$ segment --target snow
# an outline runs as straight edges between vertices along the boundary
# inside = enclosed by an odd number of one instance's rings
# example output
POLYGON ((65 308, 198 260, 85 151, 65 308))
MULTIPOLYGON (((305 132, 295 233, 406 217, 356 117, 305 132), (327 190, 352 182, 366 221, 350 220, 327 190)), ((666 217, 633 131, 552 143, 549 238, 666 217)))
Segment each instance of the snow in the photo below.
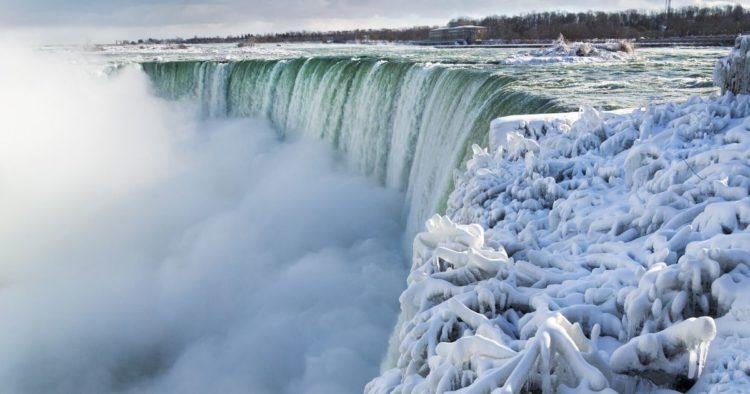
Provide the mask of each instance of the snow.
POLYGON ((500 61, 501 64, 516 65, 560 63, 595 63, 615 61, 626 61, 634 58, 634 51, 632 46, 629 42, 621 41, 616 41, 599 44, 594 44, 583 42, 567 42, 561 35, 550 47, 518 53, 500 61))
POLYGON ((603 112, 588 107, 575 114, 524 115, 499 119, 492 123, 487 149, 475 145, 473 158, 466 163, 465 173, 456 176, 456 187, 449 200, 446 215, 435 215, 415 239, 413 265, 401 301, 402 315, 396 332, 393 362, 365 388, 365 393, 514 393, 530 390, 545 392, 673 392, 747 392, 750 388, 750 141, 750 96, 727 93, 625 111, 603 112))

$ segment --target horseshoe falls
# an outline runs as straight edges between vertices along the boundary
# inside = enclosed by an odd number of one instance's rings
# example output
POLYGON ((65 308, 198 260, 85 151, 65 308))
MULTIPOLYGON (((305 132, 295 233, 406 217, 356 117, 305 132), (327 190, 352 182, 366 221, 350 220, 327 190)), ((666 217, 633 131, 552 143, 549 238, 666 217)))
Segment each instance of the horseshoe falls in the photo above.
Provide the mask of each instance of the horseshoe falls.
POLYGON ((151 62, 142 65, 160 95, 173 100, 196 99, 204 116, 218 118, 265 117, 282 134, 299 134, 328 141, 353 170, 378 181, 382 185, 405 193, 406 237, 408 241, 432 214, 443 211, 453 184, 453 174, 471 154, 471 144, 485 142, 490 121, 496 117, 515 114, 553 112, 562 108, 555 100, 513 88, 515 79, 480 70, 399 61, 335 58, 303 58, 283 60, 250 60, 231 62, 203 61, 151 62))
MULTIPOLYGON (((720 380, 722 364, 740 371, 746 361, 732 352, 750 342, 721 334, 733 324, 746 324, 747 308, 723 272, 745 281, 745 264, 731 265, 748 232, 746 183, 748 97, 686 98, 712 93, 711 70, 724 49, 639 49, 633 58, 530 64, 524 51, 504 49, 446 49, 400 45, 187 45, 106 45, 90 51, 64 47, 26 52, 6 51, 0 102, 12 110, 0 117, 0 359, 0 393, 236 393, 327 394, 466 391, 487 392, 506 384, 502 368, 531 383, 512 386, 519 391, 579 387, 595 392, 627 388, 641 372, 670 379, 654 385, 683 389, 699 374, 698 388, 720 380), (669 352, 643 353, 640 344, 662 344, 669 352), (617 115, 606 110, 636 107, 644 111, 617 115), (720 303, 702 287, 713 279, 720 303), (412 272, 404 262, 413 244, 412 272), (608 351, 617 363, 597 362, 608 351), (649 292, 648 280, 658 284, 659 293, 649 292)), ((728 70, 745 69, 739 52, 722 68, 727 88, 739 84, 728 70)))

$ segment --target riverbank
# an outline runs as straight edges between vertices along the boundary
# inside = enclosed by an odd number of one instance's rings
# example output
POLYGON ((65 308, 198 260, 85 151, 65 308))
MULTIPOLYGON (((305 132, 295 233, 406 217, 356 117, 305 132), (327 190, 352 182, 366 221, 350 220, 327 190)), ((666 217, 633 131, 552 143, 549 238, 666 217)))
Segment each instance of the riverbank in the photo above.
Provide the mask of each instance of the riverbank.
MULTIPOLYGON (((657 48, 680 47, 732 47, 737 35, 718 35, 716 36, 703 36, 681 37, 659 38, 628 40, 635 48, 657 48)), ((543 42, 535 41, 528 41, 524 42, 496 43, 491 43, 468 45, 435 45, 428 43, 420 44, 423 45, 430 45, 436 48, 447 49, 477 49, 500 48, 545 48, 551 46, 548 41, 543 42)), ((586 40, 585 42, 596 44, 601 44, 607 42, 603 40, 586 40)))

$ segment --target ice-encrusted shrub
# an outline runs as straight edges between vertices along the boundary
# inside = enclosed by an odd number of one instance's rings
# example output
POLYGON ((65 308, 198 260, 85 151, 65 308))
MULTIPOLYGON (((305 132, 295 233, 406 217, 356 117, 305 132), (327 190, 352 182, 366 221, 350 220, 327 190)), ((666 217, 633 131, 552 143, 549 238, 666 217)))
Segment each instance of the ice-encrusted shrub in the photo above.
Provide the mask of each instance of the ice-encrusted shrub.
POLYGON ((587 108, 576 122, 534 127, 521 124, 516 130, 494 137, 497 148, 491 151, 477 147, 450 198, 446 217, 435 216, 414 242, 414 266, 401 301, 405 319, 399 330, 399 363, 366 386, 367 393, 518 392, 538 389, 543 392, 599 392, 674 387, 675 382, 696 380, 705 366, 718 363, 707 355, 708 343, 722 330, 714 318, 750 319, 750 299, 740 296, 741 286, 750 282, 750 96, 728 95, 691 99, 682 104, 652 106, 624 115, 609 115, 587 108))

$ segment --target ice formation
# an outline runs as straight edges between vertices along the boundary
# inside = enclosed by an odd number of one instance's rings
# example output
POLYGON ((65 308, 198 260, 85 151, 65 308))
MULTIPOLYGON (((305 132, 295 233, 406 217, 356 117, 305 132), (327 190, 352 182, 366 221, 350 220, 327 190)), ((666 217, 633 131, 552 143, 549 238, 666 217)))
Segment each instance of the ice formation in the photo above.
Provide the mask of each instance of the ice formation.
POLYGON ((560 36, 550 47, 520 53, 511 56, 501 61, 502 64, 533 64, 556 63, 586 63, 610 61, 620 61, 632 59, 634 55, 634 50, 632 44, 626 41, 615 41, 598 44, 594 44, 586 42, 567 42, 564 37, 560 36))
POLYGON ((745 94, 750 93, 750 60, 748 60, 748 49, 750 49, 750 36, 746 35, 744 36, 738 36, 735 42, 735 46, 728 57, 722 59, 717 62, 714 73, 714 79, 715 85, 721 88, 723 92, 730 91, 736 94, 745 94))
POLYGON ((631 392, 655 390, 750 391, 750 106, 750 96, 728 92, 720 96, 692 98, 683 103, 647 106, 639 109, 610 113, 584 108, 580 113, 502 118, 492 122, 489 148, 474 147, 474 152, 449 199, 446 216, 435 215, 414 241, 414 259, 407 290, 401 295, 402 315, 394 337, 399 346, 393 364, 365 387, 366 394, 403 393, 631 392))

